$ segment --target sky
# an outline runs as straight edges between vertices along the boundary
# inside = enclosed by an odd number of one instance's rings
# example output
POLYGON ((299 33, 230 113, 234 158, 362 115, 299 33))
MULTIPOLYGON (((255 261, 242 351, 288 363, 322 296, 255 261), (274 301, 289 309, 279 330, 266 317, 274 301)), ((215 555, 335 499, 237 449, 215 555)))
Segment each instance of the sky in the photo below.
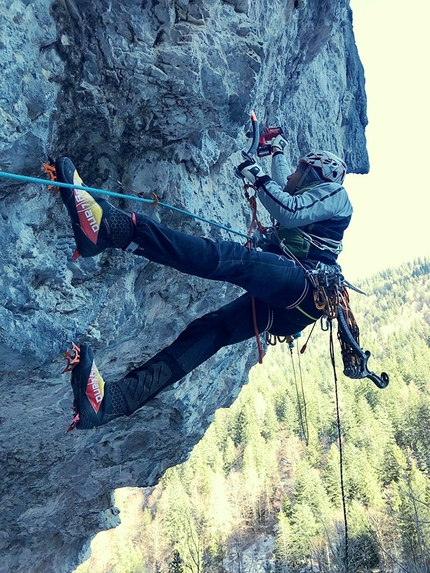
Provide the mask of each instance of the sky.
POLYGON ((386 268, 396 266, 420 256, 430 256, 430 151, 427 147, 430 134, 430 100, 428 88, 430 68, 430 0, 414 0, 410 3, 398 0, 351 0, 355 38, 365 73, 369 124, 366 129, 367 146, 370 160, 370 173, 365 175, 347 175, 344 183, 354 208, 353 218, 344 238, 344 252, 338 257, 346 279, 351 281, 366 277, 386 268))

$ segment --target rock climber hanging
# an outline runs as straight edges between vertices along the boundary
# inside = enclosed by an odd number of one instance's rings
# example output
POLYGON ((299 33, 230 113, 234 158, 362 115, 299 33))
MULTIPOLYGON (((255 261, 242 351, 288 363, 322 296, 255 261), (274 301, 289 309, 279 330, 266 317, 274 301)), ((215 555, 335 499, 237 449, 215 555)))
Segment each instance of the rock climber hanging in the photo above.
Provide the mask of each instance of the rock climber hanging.
MULTIPOLYGON (((61 196, 70 216, 78 253, 84 257, 96 256, 105 249, 121 249, 184 273, 211 280, 228 282, 243 288, 246 292, 236 300, 190 323, 174 342, 120 380, 106 383, 97 368, 89 344, 75 345, 68 355, 67 370, 71 371, 75 415, 70 428, 86 429, 105 424, 120 416, 129 416, 152 399, 161 391, 184 377, 223 347, 241 342, 265 331, 277 336, 292 335, 318 320, 323 312, 315 306, 312 285, 306 274, 306 269, 314 269, 320 262, 334 267, 342 245, 343 235, 351 220, 352 208, 346 191, 342 185, 346 171, 346 163, 329 151, 311 151, 301 158, 295 171, 289 175, 284 150, 287 142, 280 133, 271 140, 272 174, 271 178, 250 156, 236 168, 236 175, 255 187, 258 199, 277 222, 258 247, 249 247, 233 241, 215 241, 182 233, 169 228, 142 214, 120 210, 104 199, 96 199, 89 193, 79 189, 61 187, 61 196)), ((56 177, 59 182, 82 185, 82 181, 70 158, 62 157, 55 162, 56 177)))

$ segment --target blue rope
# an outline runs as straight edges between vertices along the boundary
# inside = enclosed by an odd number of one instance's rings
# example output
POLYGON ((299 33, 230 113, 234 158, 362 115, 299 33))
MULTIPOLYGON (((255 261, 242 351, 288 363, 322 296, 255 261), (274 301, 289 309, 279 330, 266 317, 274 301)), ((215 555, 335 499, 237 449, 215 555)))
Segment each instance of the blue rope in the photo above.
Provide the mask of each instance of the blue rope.
POLYGON ((148 199, 136 196, 118 193, 85 186, 66 183, 21 175, 0 171, 0 177, 22 181, 29 183, 43 184, 43 185, 83 190, 91 193, 95 193, 125 199, 161 206, 173 211, 192 217, 200 221, 204 222, 245 238, 250 239, 251 237, 244 233, 231 229, 226 226, 184 210, 159 201, 157 204, 153 199, 148 199))

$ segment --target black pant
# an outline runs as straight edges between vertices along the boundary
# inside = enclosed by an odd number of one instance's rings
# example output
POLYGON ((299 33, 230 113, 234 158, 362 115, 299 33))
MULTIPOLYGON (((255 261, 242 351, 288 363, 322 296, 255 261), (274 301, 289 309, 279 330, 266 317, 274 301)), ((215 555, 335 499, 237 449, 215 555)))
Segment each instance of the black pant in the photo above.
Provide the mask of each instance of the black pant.
POLYGON ((146 217, 138 215, 136 232, 133 241, 139 246, 134 252, 156 262, 173 267, 183 272, 208 279, 226 281, 245 288, 248 292, 234 301, 193 321, 174 342, 140 367, 130 372, 121 383, 125 395, 132 393, 134 397, 129 401, 129 407, 133 411, 154 397, 158 392, 177 381, 208 359, 223 347, 250 339, 255 335, 252 305, 252 295, 255 301, 256 322, 259 334, 266 331, 279 336, 293 335, 319 318, 322 314, 314 306, 312 287, 305 276, 303 268, 281 254, 255 251, 231 241, 216 242, 174 231, 146 217), (297 309, 298 304, 304 313, 297 309))

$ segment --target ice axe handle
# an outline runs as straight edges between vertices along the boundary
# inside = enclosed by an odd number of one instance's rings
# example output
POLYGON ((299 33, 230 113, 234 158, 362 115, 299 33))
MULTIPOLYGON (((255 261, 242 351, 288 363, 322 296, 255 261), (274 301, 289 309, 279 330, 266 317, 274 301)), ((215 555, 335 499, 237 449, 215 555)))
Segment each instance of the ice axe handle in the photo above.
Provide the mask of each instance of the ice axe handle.
POLYGON ((246 151, 242 151, 242 156, 246 159, 253 160, 253 156, 256 154, 259 143, 260 137, 260 130, 257 117, 254 111, 251 111, 252 132, 248 132, 246 135, 248 137, 252 137, 252 142, 250 148, 246 151))

